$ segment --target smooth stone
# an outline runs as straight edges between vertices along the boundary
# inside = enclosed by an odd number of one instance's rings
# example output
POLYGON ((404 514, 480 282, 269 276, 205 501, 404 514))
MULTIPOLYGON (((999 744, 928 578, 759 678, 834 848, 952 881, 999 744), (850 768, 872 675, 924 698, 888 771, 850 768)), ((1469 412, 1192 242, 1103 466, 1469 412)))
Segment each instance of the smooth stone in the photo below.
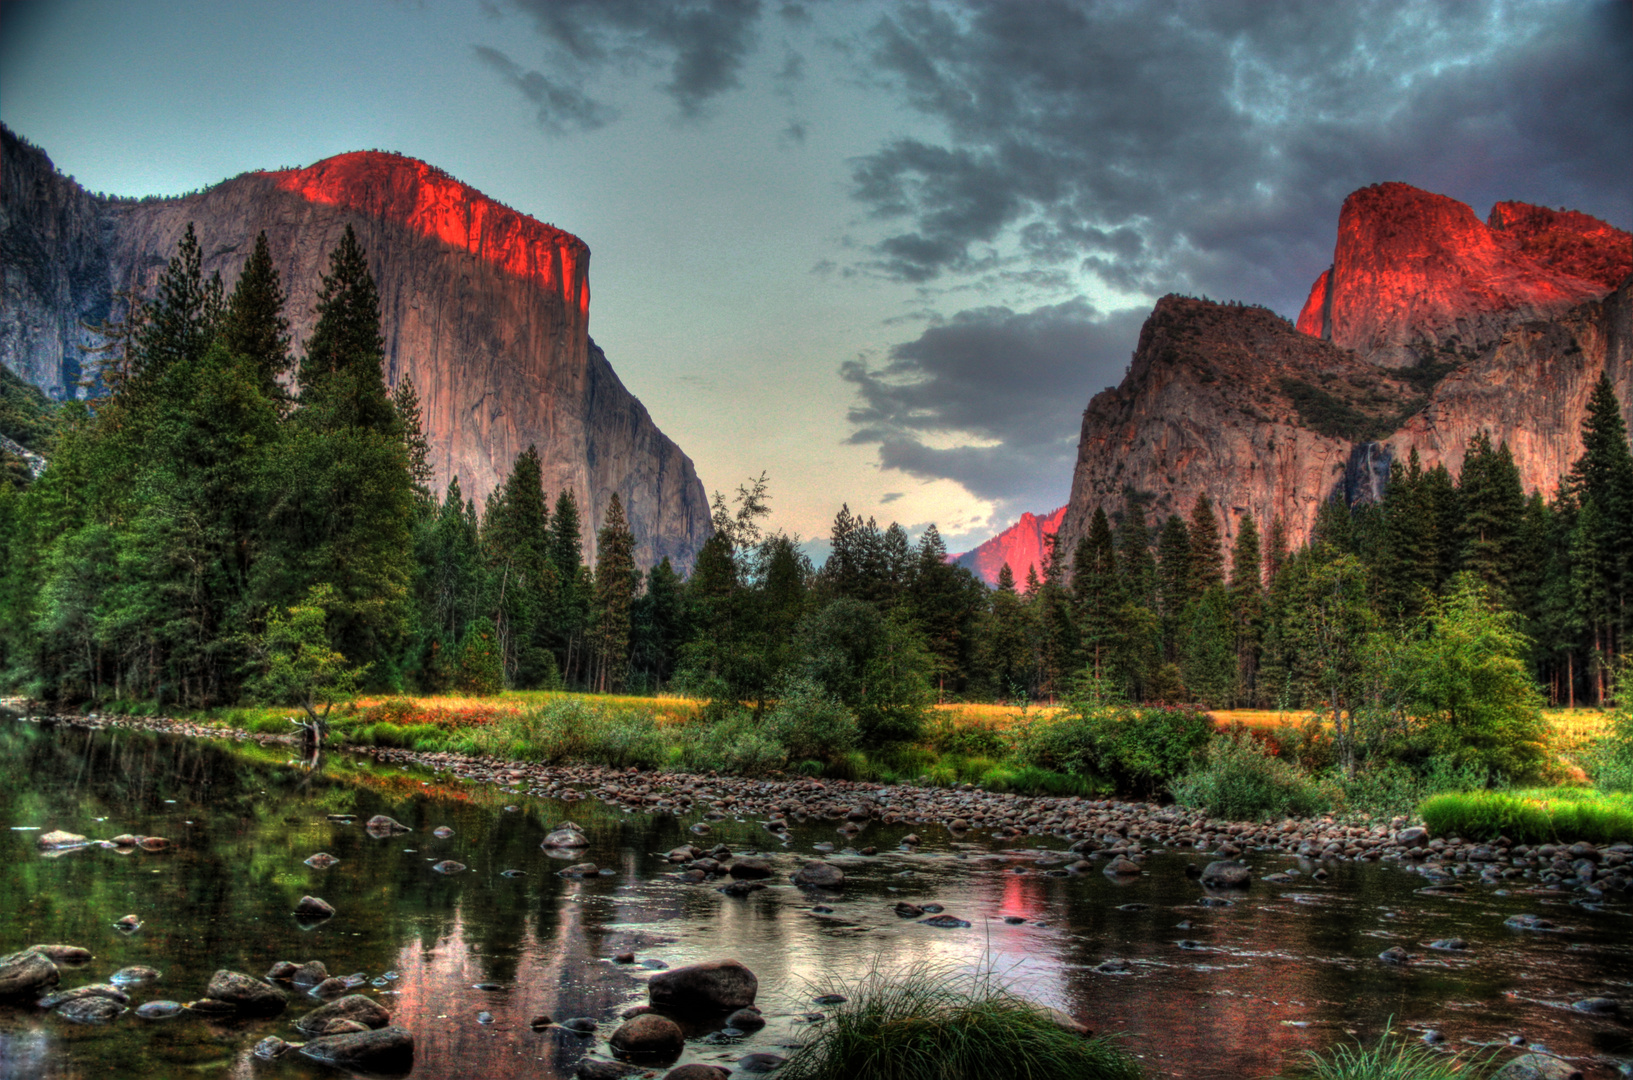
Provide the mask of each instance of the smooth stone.
POLYGON ((1140 866, 1125 857, 1119 856, 1111 861, 1102 871, 1108 876, 1117 877, 1137 876, 1143 873, 1140 866))
POLYGON ((117 985, 135 985, 157 980, 162 977, 159 971, 150 967, 139 965, 132 965, 118 970, 109 977, 109 981, 117 985))
POLYGON ((1621 1011, 1621 1004, 1617 999, 1600 996, 1581 1000, 1573 1003, 1572 1008, 1579 1012, 1597 1015, 1618 1015, 1621 1011))
POLYGON ((648 983, 649 1001, 652 1006, 682 1013, 726 1014, 753 1004, 757 993, 758 979, 745 965, 734 959, 722 959, 669 969, 652 976, 648 983))
POLYGON ((1200 879, 1203 887, 1219 889, 1245 889, 1251 885, 1251 873, 1243 863, 1235 860, 1220 860, 1209 863, 1203 870, 1200 879))
POLYGON ((898 902, 893 909, 896 915, 901 918, 908 919, 918 918, 924 914, 923 908, 913 904, 905 902, 898 902))
POLYGON ((678 1066, 665 1074, 662 1080, 729 1080, 729 1071, 721 1067, 702 1063, 689 1063, 684 1065, 678 1066))
POLYGON ((753 1053, 740 1058, 736 1063, 737 1069, 743 1072, 752 1073, 769 1073, 783 1065, 787 1059, 780 1056, 768 1053, 753 1053))
POLYGON ((772 866, 768 860, 756 857, 742 857, 735 860, 728 871, 732 877, 739 880, 754 880, 768 878, 772 875, 772 866))
POLYGON ((237 1016, 238 1010, 233 1003, 207 998, 203 998, 191 1002, 185 1003, 184 1008, 199 1015, 209 1017, 226 1017, 237 1016))
POLYGON ((337 1068, 380 1073, 406 1073, 414 1067, 414 1042, 412 1034, 406 1029, 395 1025, 381 1029, 315 1038, 300 1048, 301 1055, 337 1068))
POLYGON ((1439 939, 1429 943, 1428 948, 1439 951, 1465 951, 1470 947, 1464 939, 1455 938, 1439 939))
POLYGON ((465 864, 452 860, 444 860, 432 866, 433 871, 446 875, 450 875, 460 873, 467 869, 465 864))
POLYGON ((305 895, 298 902, 294 908, 293 915, 311 918, 328 918, 333 916, 336 910, 331 904, 317 897, 305 895))
POLYGON ((580 1061, 574 1073, 577 1080, 620 1080, 640 1072, 640 1068, 620 1062, 586 1058, 580 1061))
POLYGON ((595 1034, 600 1024, 592 1017, 576 1017, 562 1021, 559 1026, 566 1030, 585 1035, 595 1034))
POLYGON ((87 949, 81 947, 63 944, 36 944, 23 951, 39 954, 46 957, 58 965, 76 965, 86 963, 93 959, 93 954, 87 949))
POLYGON ((37 1001, 37 1007, 46 1010, 55 1009, 69 1002, 89 997, 106 997, 122 1005, 128 1005, 130 998, 126 992, 110 983, 86 985, 63 991, 59 991, 37 1001))
POLYGON ((55 1010, 55 1015, 70 1022, 80 1024, 100 1024, 107 1023, 128 1010, 119 1002, 109 997, 97 996, 79 998, 66 1002, 55 1010))
POLYGON ((43 850, 66 850, 87 845, 89 842, 86 837, 60 830, 52 830, 43 834, 36 839, 37 846, 43 850))
POLYGON ((60 980, 60 974, 55 962, 39 952, 25 951, 0 958, 0 997, 35 997, 42 991, 57 985, 60 980))
POLYGON ((152 1020, 168 1019, 180 1014, 184 1010, 184 1006, 178 1002, 166 1000, 156 1000, 144 1003, 135 1009, 135 1015, 143 1019, 152 1020))
POLYGON ((366 830, 373 836, 379 838, 412 831, 409 827, 386 815, 376 815, 368 820, 365 825, 366 830))
POLYGON ((1421 848, 1427 845, 1429 838, 1427 830, 1422 827, 1412 827, 1398 831, 1394 838, 1397 845, 1408 848, 1421 848))
POLYGON ((818 996, 812 999, 813 1003, 826 1006, 833 1006, 845 1003, 849 1000, 843 995, 830 993, 818 996))
POLYGON ((169 840, 161 837, 145 837, 138 841, 138 845, 143 851, 151 853, 167 850, 170 846, 169 840))
POLYGON ((136 932, 143 925, 143 921, 136 914, 128 914, 115 921, 114 925, 115 929, 128 934, 136 932))
POLYGON ((295 1021, 295 1027, 304 1032, 311 1033, 320 1032, 331 1022, 341 1020, 354 1021, 369 1029, 385 1028, 391 1021, 391 1013, 375 999, 360 994, 354 994, 343 997, 321 1006, 295 1021))
POLYGON ((610 1036, 609 1045, 614 1055, 622 1059, 666 1064, 679 1057, 684 1047, 685 1038, 681 1029, 675 1022, 655 1013, 647 1013, 626 1021, 610 1036))
POLYGON ((439 826, 432 831, 432 835, 439 839, 446 839, 451 838, 454 834, 454 830, 446 826, 439 826))
POLYGON ((1399 946, 1394 946, 1378 954, 1378 959, 1387 963, 1396 964, 1407 964, 1412 959, 1405 949, 1399 946))
POLYGON ((309 995, 320 998, 334 998, 345 993, 350 987, 346 979, 332 975, 309 989, 309 995))
POLYGON ((540 847, 547 849, 568 849, 589 847, 589 840, 582 830, 577 828, 559 827, 547 835, 540 847))
POLYGON ((829 863, 818 860, 814 860, 809 862, 800 870, 793 875, 793 883, 802 887, 834 890, 842 888, 845 882, 845 875, 840 868, 829 863))
POLYGON ((319 852, 303 861, 307 865, 319 869, 327 869, 339 863, 339 858, 325 852, 319 852))
POLYGON ((553 1025, 553 1019, 547 1014, 538 1014, 530 1019, 529 1024, 530 1028, 535 1031, 542 1031, 553 1025))
POLYGON ((323 961, 312 960, 295 967, 288 977, 295 985, 310 986, 317 986, 326 981, 331 977, 323 961))
POLYGON ((1511 1060, 1493 1075, 1492 1080, 1583 1080, 1582 1072, 1566 1061, 1548 1054, 1530 1053, 1511 1060))
POLYGON ((562 877, 579 878, 598 875, 599 869, 595 863, 586 862, 568 866, 557 873, 562 877))
POLYGON ((920 920, 920 925, 941 928, 967 928, 971 926, 971 922, 949 915, 939 915, 920 920))
POLYGON ((738 1010, 729 1015, 725 1020, 726 1026, 748 1033, 760 1030, 766 1025, 766 1021, 757 1009, 751 1007, 738 1010))
POLYGON ((256 1044, 252 1051, 253 1055, 260 1060, 271 1061, 279 1059, 298 1049, 302 1044, 292 1043, 275 1036, 268 1036, 256 1044))
POLYGON ((230 1003, 241 1014, 255 1016, 270 1016, 282 1013, 287 1003, 287 997, 281 990, 251 976, 221 968, 212 975, 204 995, 208 999, 230 1003))

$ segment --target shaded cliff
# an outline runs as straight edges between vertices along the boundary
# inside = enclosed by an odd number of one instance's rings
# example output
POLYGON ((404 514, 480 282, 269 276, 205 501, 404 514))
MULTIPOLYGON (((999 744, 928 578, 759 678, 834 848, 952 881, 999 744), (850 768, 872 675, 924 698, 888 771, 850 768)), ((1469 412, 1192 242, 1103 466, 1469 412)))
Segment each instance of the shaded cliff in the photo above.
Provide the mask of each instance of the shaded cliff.
POLYGON ((949 557, 948 562, 968 568, 990 586, 996 586, 1003 565, 1008 564, 1018 587, 1023 587, 1029 570, 1035 568, 1039 576, 1043 575, 1046 552, 1046 538, 1057 532, 1068 508, 1063 506, 1046 515, 1022 514, 1018 521, 996 536, 967 552, 949 557))
POLYGON ((314 325, 321 272, 348 224, 358 233, 380 293, 388 384, 410 376, 422 401, 438 486, 455 475, 479 505, 530 443, 539 447, 547 492, 571 488, 585 509, 585 551, 593 558, 595 533, 614 491, 622 498, 643 567, 667 556, 685 571, 710 530, 709 503, 691 461, 654 423, 588 336, 588 247, 576 237, 509 209, 423 162, 390 153, 347 153, 303 169, 249 173, 184 198, 135 201, 93 199, 53 170, 47 157, 6 133, 1 233, 7 285, 0 307, 0 361, 58 396, 71 391, 88 342, 78 324, 106 317, 111 297, 124 288, 151 289, 190 221, 204 246, 206 272, 218 271, 231 286, 263 229, 286 288, 294 349, 298 351, 314 325))
POLYGON ((1353 350, 1374 363, 1402 367, 1428 360, 1466 359, 1496 342, 1510 325, 1561 314, 1616 287, 1633 269, 1633 237, 1587 215, 1511 202, 1498 203, 1483 224, 1465 203, 1399 183, 1384 183, 1361 189, 1348 196, 1341 209, 1333 266, 1318 277, 1296 322, 1300 330, 1353 350))

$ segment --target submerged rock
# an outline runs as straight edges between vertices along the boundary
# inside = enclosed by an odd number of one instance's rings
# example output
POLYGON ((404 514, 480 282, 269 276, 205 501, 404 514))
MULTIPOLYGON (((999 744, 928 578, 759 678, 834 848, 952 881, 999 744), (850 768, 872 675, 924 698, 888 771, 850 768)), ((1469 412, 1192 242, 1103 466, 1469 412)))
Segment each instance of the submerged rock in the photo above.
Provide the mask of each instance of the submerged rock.
POLYGON ((59 966, 66 965, 77 965, 89 962, 94 957, 90 950, 77 946, 62 944, 36 944, 23 951, 43 955, 59 966))
POLYGON ((132 914, 128 914, 115 921, 114 925, 115 929, 127 934, 133 933, 140 929, 143 923, 139 916, 132 914))
POLYGON ((299 917, 325 919, 331 917, 336 913, 336 909, 330 904, 320 898, 309 895, 305 895, 299 900, 292 913, 299 917))
POLYGON ((664 1075, 663 1080, 728 1080, 730 1074, 728 1070, 718 1066, 701 1063, 689 1063, 672 1069, 664 1075))
POLYGON ((1218 889, 1245 889, 1251 885, 1251 874, 1247 866, 1237 860, 1220 860, 1210 863, 1203 869, 1200 880, 1204 887, 1218 889))
POLYGON ((439 826, 432 831, 432 835, 439 839, 446 839, 451 838, 454 834, 454 830, 446 826, 439 826))
POLYGON ((757 993, 758 979, 745 965, 734 959, 723 959, 674 968, 654 975, 648 982, 650 1004, 655 1007, 687 1014, 725 1014, 753 1004, 757 993))
POLYGON ((383 1005, 371 998, 359 994, 343 997, 319 1007, 296 1021, 294 1027, 308 1034, 322 1032, 330 1022, 342 1020, 354 1021, 369 1029, 383 1028, 391 1023, 391 1014, 383 1005))
POLYGON ((623 1023, 611 1036, 610 1047, 615 1056, 626 1060, 661 1064, 671 1062, 679 1057, 684 1047, 684 1033, 675 1022, 655 1013, 648 1013, 633 1018, 623 1023))
POLYGON ((814 860, 809 862, 800 870, 793 875, 794 884, 801 887, 834 890, 843 888, 845 881, 844 872, 838 867, 820 860, 814 860))
POLYGON ((1583 1073, 1565 1060, 1547 1054, 1531 1053, 1513 1059, 1492 1076, 1492 1080, 1583 1080, 1583 1073))
POLYGON ((970 922, 953 916, 944 914, 920 920, 920 925, 942 928, 967 928, 971 926, 970 922))
POLYGON ((290 1042, 275 1036, 269 1036, 256 1044, 252 1052, 255 1057, 262 1060, 271 1061, 280 1059, 299 1048, 304 1044, 290 1042))
POLYGON ((620 1080, 640 1072, 640 1068, 620 1062, 586 1058, 579 1062, 574 1074, 577 1080, 620 1080))
POLYGON ((301 1055, 337 1068, 366 1072, 387 1073, 406 1073, 413 1069, 415 1052, 413 1036, 408 1030, 399 1026, 391 1026, 380 1029, 314 1038, 299 1048, 301 1055))
POLYGON ((128 994, 116 986, 106 983, 82 986, 48 995, 37 1002, 37 1007, 47 1010, 55 1009, 69 1002, 89 997, 105 997, 122 1005, 128 1004, 130 999, 128 994))
POLYGON ((63 1004, 54 1011, 56 1015, 69 1022, 81 1024, 101 1024, 109 1022, 128 1010, 125 1006, 118 1001, 108 997, 98 996, 76 998, 63 1004))
POLYGON ((272 1016, 281 1013, 287 1004, 287 997, 283 992, 267 983, 242 973, 221 969, 214 973, 205 991, 204 998, 232 1005, 238 1013, 248 1016, 272 1016))
POLYGON ((88 845, 90 841, 84 836, 60 830, 53 830, 43 834, 37 838, 36 843, 40 849, 46 851, 69 850, 88 845))
POLYGON ((778 1055, 767 1053, 751 1053, 739 1059, 736 1064, 738 1070, 747 1073, 770 1073, 785 1064, 786 1059, 778 1055))
POLYGON ((370 835, 376 838, 384 838, 400 833, 405 833, 413 830, 387 815, 375 815, 366 822, 365 828, 370 835))
POLYGON ((145 1020, 159 1020, 172 1018, 180 1014, 185 1008, 181 1003, 168 1000, 157 1000, 144 1003, 135 1009, 135 1015, 145 1020))
POLYGON ((137 985, 157 980, 162 977, 161 972, 154 968, 141 965, 132 965, 118 970, 110 976, 109 981, 117 985, 137 985))
POLYGON ((319 869, 328 869, 341 862, 338 858, 326 852, 318 852, 303 861, 307 865, 319 869))
POLYGON ((58 984, 60 975, 57 965, 45 955, 32 951, 25 951, 0 958, 0 998, 35 997, 41 992, 58 984))
POLYGON ((461 873, 467 869, 465 864, 452 860, 444 860, 433 865, 431 870, 446 875, 451 875, 461 873))
POLYGON ((589 846, 589 840, 581 828, 567 821, 547 835, 540 846, 545 849, 575 849, 589 846))

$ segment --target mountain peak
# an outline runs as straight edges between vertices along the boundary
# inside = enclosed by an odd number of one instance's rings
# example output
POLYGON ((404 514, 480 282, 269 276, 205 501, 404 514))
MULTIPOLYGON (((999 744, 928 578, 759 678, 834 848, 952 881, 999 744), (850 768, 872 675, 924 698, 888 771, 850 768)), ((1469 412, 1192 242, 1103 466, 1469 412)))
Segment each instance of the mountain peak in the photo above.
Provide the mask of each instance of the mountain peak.
POLYGON ((1008 564, 1018 584, 1025 582, 1028 570, 1034 567, 1041 578, 1047 551, 1046 538, 1058 532, 1068 507, 1063 506, 1044 516, 1025 511, 1015 523, 996 536, 968 552, 948 557, 949 562, 968 568, 989 585, 996 585, 1002 566, 1008 564))

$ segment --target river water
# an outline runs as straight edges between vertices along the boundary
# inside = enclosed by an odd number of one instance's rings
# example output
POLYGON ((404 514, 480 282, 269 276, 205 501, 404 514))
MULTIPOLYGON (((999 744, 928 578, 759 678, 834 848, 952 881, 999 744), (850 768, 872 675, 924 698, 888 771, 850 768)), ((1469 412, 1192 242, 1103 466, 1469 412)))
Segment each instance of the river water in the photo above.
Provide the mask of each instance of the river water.
MULTIPOLYGON (((1185 867, 1205 861, 1194 853, 1154 852, 1142 877, 1121 883, 1098 873, 1058 877, 1037 866, 1065 848, 1065 840, 1002 841, 923 828, 916 853, 898 849, 907 827, 875 825, 849 840, 830 822, 795 823, 785 844, 755 821, 716 820, 706 841, 688 831, 702 816, 639 815, 589 800, 562 803, 361 758, 333 756, 314 774, 288 760, 288 750, 112 730, 52 729, 5 720, 0 733, 0 954, 47 941, 90 947, 96 960, 63 976, 63 988, 101 980, 128 964, 157 967, 163 979, 135 989, 132 1001, 195 999, 218 967, 261 975, 277 960, 322 960, 332 974, 357 974, 417 1040, 415 1078, 569 1078, 583 1055, 602 1056, 620 1011, 643 1001, 653 967, 735 956, 757 973, 767 1028, 734 1044, 698 1033, 682 1060, 728 1065, 747 1052, 785 1053, 810 1030, 815 997, 865 973, 924 963, 987 970, 1029 997, 1066 1009, 1101 1032, 1118 1033, 1152 1077, 1264 1077, 1300 1064, 1305 1053, 1394 1027, 1413 1036, 1438 1030, 1447 1049, 1508 1054, 1512 1035, 1571 1058, 1589 1076, 1616 1077, 1633 1052, 1633 909, 1519 883, 1424 895, 1425 879, 1397 864, 1312 864, 1278 854, 1248 852, 1256 882, 1224 906, 1209 906, 1185 867), (690 841, 768 855, 778 869, 768 888, 741 899, 677 880, 662 853, 690 841), (45 857, 34 841, 50 828, 101 838, 127 832, 168 838, 169 851, 124 853, 95 847, 45 857), (574 881, 539 846, 550 827, 567 817, 584 827, 592 846, 577 855, 612 872, 574 881), (786 882, 828 843, 848 876, 842 896, 815 898, 786 882), (894 915, 897 902, 938 903, 970 927, 940 929, 894 915), (601 1020, 598 1038, 528 1026, 540 1014, 601 1020), (304 893, 325 898, 339 914, 307 930, 290 913, 304 893), (1596 995, 1623 999, 1623 1017, 1585 1016, 1570 1004, 1596 995), (371 839, 359 822, 382 812, 414 830, 388 839, 371 839), (1543 934, 1506 929, 1507 917, 1540 914, 1563 929, 1543 934), (1406 966, 1381 962, 1377 954, 1399 944, 1415 957, 1406 966), (1464 937, 1466 953, 1437 953, 1429 941, 1464 937), (303 863, 320 850, 341 860, 325 871, 303 863), (1297 873, 1288 886, 1258 880, 1273 871, 1297 873), (143 925, 128 936, 113 925, 128 913, 143 925), (1129 961, 1124 974, 1096 970, 1110 957, 1129 961), (469 867, 451 876, 430 869, 444 859, 469 867), (876 856, 844 855, 844 849, 876 846, 876 856), (636 965, 611 962, 630 950, 636 965)), ((105 1026, 78 1026, 19 1002, 0 1006, 0 1077, 15 1078, 340 1076, 300 1057, 261 1063, 249 1051, 265 1035, 298 1040, 291 1021, 317 1002, 301 996, 276 1019, 220 1022, 189 1014, 154 1022, 126 1013, 105 1026)))

